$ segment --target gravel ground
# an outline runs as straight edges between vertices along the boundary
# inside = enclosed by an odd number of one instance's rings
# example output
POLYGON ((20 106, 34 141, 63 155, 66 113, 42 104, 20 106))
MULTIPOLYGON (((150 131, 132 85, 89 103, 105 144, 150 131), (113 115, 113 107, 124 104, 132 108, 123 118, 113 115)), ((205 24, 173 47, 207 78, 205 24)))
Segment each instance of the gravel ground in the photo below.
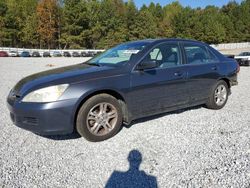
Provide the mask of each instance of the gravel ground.
POLYGON ((9 91, 19 79, 30 74, 55 67, 68 65, 83 61, 83 59, 73 58, 42 58, 38 59, 28 58, 0 58, 0 65, 0 130, 0 187, 105 187, 112 187, 116 184, 131 187, 138 187, 139 183, 148 181, 155 185, 156 181, 159 187, 250 187, 250 100, 249 96, 250 86, 250 68, 242 67, 239 76, 239 86, 233 88, 227 105, 221 110, 215 111, 200 107, 188 109, 140 120, 129 127, 125 127, 114 137, 106 141, 98 143, 92 143, 80 138, 75 134, 67 136, 42 137, 16 127, 11 123, 6 105, 6 97, 9 91), (136 169, 140 163, 140 170, 136 169), (51 63, 54 67, 47 66, 51 63))

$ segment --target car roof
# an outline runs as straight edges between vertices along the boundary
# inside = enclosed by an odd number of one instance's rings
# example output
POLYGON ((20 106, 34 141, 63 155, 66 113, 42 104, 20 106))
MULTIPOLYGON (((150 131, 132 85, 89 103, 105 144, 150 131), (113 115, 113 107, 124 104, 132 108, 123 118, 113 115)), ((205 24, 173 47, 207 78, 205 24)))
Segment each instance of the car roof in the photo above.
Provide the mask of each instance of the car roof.
POLYGON ((163 42, 191 42, 195 43, 204 44, 206 45, 206 43, 200 41, 189 39, 173 38, 160 38, 156 39, 146 39, 134 41, 126 42, 129 43, 136 43, 143 42, 151 44, 155 44, 163 42))
MULTIPOLYGON (((190 42, 200 42, 200 41, 189 39, 174 38, 159 38, 155 39, 146 39, 134 41, 135 42, 156 42, 171 41, 175 41, 190 42)), ((132 40, 131 42, 133 42, 132 40)))

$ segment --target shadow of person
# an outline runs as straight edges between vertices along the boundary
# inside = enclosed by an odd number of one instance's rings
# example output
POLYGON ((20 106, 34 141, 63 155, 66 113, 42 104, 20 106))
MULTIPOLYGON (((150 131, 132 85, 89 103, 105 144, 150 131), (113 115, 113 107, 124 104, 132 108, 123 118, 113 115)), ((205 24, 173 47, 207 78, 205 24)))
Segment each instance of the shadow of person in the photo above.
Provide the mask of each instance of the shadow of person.
POLYGON ((153 188, 157 188, 157 178, 154 176, 148 175, 143 171, 139 170, 140 165, 142 161, 142 157, 141 153, 137 150, 131 150, 128 156, 128 160, 130 165, 129 170, 125 172, 114 171, 108 181, 105 187, 106 188, 153 188))

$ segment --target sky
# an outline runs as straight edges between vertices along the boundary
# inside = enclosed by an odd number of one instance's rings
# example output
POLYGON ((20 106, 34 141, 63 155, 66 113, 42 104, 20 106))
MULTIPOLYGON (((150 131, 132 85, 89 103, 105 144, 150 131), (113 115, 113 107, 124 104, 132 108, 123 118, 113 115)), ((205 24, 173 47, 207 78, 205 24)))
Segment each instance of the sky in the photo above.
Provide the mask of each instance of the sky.
MULTIPOLYGON (((191 6, 193 8, 201 7, 203 8, 207 6, 208 5, 213 5, 221 7, 222 6, 233 0, 179 0, 180 4, 184 6, 191 6)), ((134 0, 135 3, 138 8, 139 8, 144 4, 148 5, 151 3, 149 2, 159 3, 164 6, 165 5, 170 3, 174 1, 172 0, 134 0)), ((240 3, 243 0, 236 0, 236 2, 240 3)))

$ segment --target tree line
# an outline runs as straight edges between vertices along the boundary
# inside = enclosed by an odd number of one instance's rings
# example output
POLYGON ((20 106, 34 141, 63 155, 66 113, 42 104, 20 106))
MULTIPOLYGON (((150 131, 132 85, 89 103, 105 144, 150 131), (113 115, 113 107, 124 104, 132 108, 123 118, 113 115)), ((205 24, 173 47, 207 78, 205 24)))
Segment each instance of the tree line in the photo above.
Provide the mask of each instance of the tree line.
POLYGON ((35 48, 77 48, 107 48, 116 44, 127 41, 149 38, 164 38, 175 37, 195 39, 206 42, 211 44, 248 41, 250 40, 250 0, 244 0, 240 3, 232 1, 222 7, 208 6, 204 8, 198 8, 184 7, 177 1, 165 6, 151 2, 148 6, 144 5, 138 10, 133 0, 124 1, 122 0, 21 0, 0 0, 0 46, 35 48))

